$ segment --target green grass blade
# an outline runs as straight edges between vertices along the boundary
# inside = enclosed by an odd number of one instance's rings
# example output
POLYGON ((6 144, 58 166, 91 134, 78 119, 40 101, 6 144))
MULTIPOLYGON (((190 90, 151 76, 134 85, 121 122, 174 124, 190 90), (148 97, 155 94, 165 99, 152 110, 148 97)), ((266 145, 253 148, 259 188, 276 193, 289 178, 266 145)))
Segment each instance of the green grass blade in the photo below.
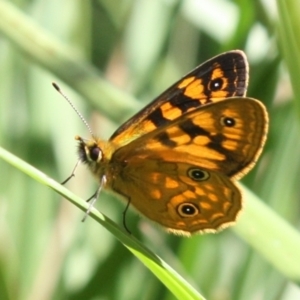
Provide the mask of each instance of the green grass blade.
POLYGON ((18 49, 26 54, 31 60, 47 69, 74 88, 78 93, 82 95, 95 106, 100 108, 103 112, 113 120, 119 122, 126 116, 130 115, 133 110, 140 106, 129 94, 119 90, 107 81, 101 78, 100 73, 92 66, 88 64, 79 57, 73 49, 67 47, 53 36, 45 31, 8 1, 4 1, 0 0, 0 30, 18 49), (118 110, 111 110, 112 106, 121 108, 118 110), (106 100, 99 101, 99 95, 106 100))
POLYGON ((254 248, 262 255, 274 266, 289 278, 297 282, 300 282, 300 270, 299 266, 300 260, 300 234, 293 228, 281 217, 273 211, 248 189, 244 188, 243 192, 245 199, 245 208, 238 220, 237 226, 235 226, 233 230, 244 240, 254 248))
MULTIPOLYGON (((118 227, 114 222, 94 208, 91 211, 90 216, 112 233, 127 248, 164 283, 169 290, 179 299, 206 299, 201 295, 187 282, 166 263, 159 257, 153 253, 131 235, 118 227)), ((41 183, 49 187, 67 199, 83 211, 86 212, 88 205, 85 201, 73 194, 64 187, 35 168, 20 159, 4 149, 0 147, 0 157, 29 176, 41 183)))
POLYGON ((277 0, 279 19, 278 26, 279 40, 280 45, 282 49, 285 61, 288 68, 295 97, 295 102, 299 118, 300 116, 300 87, 299 83, 300 73, 300 18, 300 2, 297 0, 277 0))

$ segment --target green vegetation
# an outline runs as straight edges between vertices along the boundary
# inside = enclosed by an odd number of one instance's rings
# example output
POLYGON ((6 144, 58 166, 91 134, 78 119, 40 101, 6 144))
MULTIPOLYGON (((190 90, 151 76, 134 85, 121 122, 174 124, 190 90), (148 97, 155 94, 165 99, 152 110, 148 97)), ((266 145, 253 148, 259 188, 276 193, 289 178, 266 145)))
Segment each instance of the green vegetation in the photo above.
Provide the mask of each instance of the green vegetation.
POLYGON ((300 192, 299 187, 300 165, 300 94, 298 81, 300 77, 300 5, 298 0, 258 1, 178 1, 115 0, 75 1, 0 1, 0 246, 0 300, 65 299, 75 300, 88 299, 229 299, 234 300, 275 299, 286 300, 300 298, 300 192), (204 235, 186 238, 169 235, 159 228, 130 210, 127 215, 127 224, 134 236, 124 233, 122 222, 123 203, 105 192, 101 193, 96 208, 84 223, 80 222, 88 205, 84 202, 97 188, 96 182, 83 166, 79 167, 75 177, 63 187, 51 179, 61 182, 69 175, 77 160, 75 134, 89 138, 88 130, 50 83, 57 82, 86 118, 96 135, 106 138, 126 119, 150 101, 171 84, 197 65, 215 55, 233 49, 242 49, 248 55, 250 66, 249 96, 259 99, 266 104, 270 117, 270 130, 267 143, 261 158, 253 171, 242 180, 246 206, 235 227, 214 235, 204 235))

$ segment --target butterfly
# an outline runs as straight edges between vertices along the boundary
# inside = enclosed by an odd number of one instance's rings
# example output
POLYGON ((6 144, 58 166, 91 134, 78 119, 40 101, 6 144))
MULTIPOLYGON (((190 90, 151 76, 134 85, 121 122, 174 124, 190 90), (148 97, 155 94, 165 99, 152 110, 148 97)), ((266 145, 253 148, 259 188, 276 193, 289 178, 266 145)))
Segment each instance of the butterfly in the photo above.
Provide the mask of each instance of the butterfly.
POLYGON ((108 141, 93 136, 89 141, 77 136, 79 144, 78 151, 80 160, 85 163, 103 188, 110 190, 119 195, 143 215, 162 226, 171 233, 188 236, 195 233, 215 232, 233 224, 242 208, 242 196, 236 181, 245 175, 255 165, 265 143, 268 127, 268 117, 266 109, 260 101, 245 97, 248 83, 248 63, 245 54, 239 50, 234 50, 219 55, 203 63, 174 84, 148 105, 117 129, 108 141))

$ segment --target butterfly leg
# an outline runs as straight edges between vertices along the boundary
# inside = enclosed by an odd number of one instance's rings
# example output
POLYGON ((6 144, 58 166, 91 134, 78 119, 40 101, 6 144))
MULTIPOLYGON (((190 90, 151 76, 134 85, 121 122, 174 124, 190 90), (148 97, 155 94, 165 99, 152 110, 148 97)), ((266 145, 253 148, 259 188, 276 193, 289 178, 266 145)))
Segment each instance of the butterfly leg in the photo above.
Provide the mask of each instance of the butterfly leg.
POLYGON ((130 205, 131 200, 129 199, 125 208, 123 212, 123 225, 126 231, 130 234, 131 234, 131 232, 128 228, 126 224, 126 214, 130 205))
POLYGON ((81 162, 81 160, 79 159, 76 164, 72 171, 71 175, 66 178, 62 183, 61 181, 61 185, 63 185, 67 183, 72 177, 75 177, 75 172, 78 166, 81 162))
POLYGON ((83 216, 82 222, 84 222, 89 214, 94 205, 97 200, 104 185, 106 181, 106 177, 104 176, 101 178, 100 185, 96 191, 91 197, 86 200, 86 202, 89 202, 89 206, 86 212, 84 218, 83 216))
POLYGON ((89 206, 82 220, 82 222, 84 222, 88 216, 90 212, 98 198, 101 190, 101 187, 99 187, 96 191, 91 197, 86 200, 86 202, 89 202, 89 206))

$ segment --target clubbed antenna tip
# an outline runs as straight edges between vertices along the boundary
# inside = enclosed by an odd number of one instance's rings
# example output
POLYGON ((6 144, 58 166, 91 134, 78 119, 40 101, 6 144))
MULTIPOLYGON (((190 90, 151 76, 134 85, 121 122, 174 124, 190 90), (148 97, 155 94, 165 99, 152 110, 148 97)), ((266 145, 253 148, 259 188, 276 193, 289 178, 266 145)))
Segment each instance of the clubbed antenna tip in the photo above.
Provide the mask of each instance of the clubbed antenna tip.
POLYGON ((85 125, 92 136, 93 136, 93 133, 89 125, 86 120, 85 120, 83 116, 74 105, 68 97, 64 94, 60 88, 56 83, 52 82, 53 87, 59 92, 70 105, 82 121, 85 125))

